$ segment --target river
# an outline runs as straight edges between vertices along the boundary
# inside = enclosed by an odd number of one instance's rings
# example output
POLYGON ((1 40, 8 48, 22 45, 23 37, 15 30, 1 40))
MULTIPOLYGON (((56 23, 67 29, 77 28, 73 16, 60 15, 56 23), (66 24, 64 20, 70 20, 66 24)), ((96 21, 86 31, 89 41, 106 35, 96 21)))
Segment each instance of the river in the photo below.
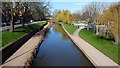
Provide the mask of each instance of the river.
POLYGON ((93 65, 87 58, 75 45, 67 35, 60 25, 56 24, 57 25, 53 25, 47 33, 45 38, 43 42, 40 45, 38 53, 32 65, 33 66, 93 66, 93 65))

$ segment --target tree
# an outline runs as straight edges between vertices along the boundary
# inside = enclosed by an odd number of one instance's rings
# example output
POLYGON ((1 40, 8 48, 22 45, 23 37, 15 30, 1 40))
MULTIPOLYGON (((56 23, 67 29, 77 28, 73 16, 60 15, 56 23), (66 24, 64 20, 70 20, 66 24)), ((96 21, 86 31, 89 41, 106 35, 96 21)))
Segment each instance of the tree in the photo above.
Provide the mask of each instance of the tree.
POLYGON ((119 14, 120 4, 117 4, 112 6, 108 9, 109 10, 104 13, 107 14, 111 14, 107 17, 108 19, 107 18, 108 24, 108 29, 114 36, 114 40, 115 38, 116 43, 120 43, 120 34, 119 36, 120 32, 119 29, 120 29, 119 25, 120 27, 120 24, 117 24, 120 22, 118 21, 119 15, 118 17, 119 14))
POLYGON ((35 20, 44 20, 46 17, 46 15, 49 15, 49 9, 48 5, 49 7, 49 2, 32 2, 28 3, 30 2, 27 2, 23 3, 19 3, 24 6, 21 6, 22 9, 20 10, 21 12, 20 19, 21 17, 22 26, 24 27, 25 22, 28 22, 31 18, 31 17, 35 20))
POLYGON ((55 14, 55 17, 56 21, 60 21, 68 23, 72 23, 73 19, 73 15, 69 12, 71 11, 65 10, 62 11, 57 14, 55 14))
POLYGON ((82 18, 79 11, 76 11, 76 12, 72 14, 74 19, 74 21, 78 21, 82 20, 82 18))
POLYGON ((13 18, 15 14, 15 10, 14 7, 13 2, 2 2, 2 11, 1 11, 4 16, 11 22, 9 31, 11 32, 15 29, 14 28, 13 18))
POLYGON ((68 23, 72 23, 73 19, 73 15, 70 13, 68 13, 67 16, 67 21, 68 23))
POLYGON ((119 11, 120 7, 120 4, 116 3, 118 4, 113 4, 106 10, 105 10, 103 14, 97 16, 97 22, 98 20, 100 24, 103 24, 107 26, 110 33, 112 33, 112 34, 114 38, 116 43, 120 43, 120 29, 119 31, 120 27, 119 28, 120 25, 118 19, 119 21, 119 15, 120 9, 119 11))
POLYGON ((43 1, 37 2, 15 2, 11 1, 13 2, 2 2, 2 12, 1 10, 3 16, 4 15, 7 19, 7 20, 11 22, 10 28, 9 31, 12 32, 14 31, 14 21, 13 23, 14 19, 20 19, 20 23, 21 21, 23 28, 25 23, 25 22, 29 22, 32 17, 34 20, 42 20, 46 18, 46 15, 50 14, 49 13, 49 9, 48 5, 49 7, 49 2, 41 2, 43 1))
POLYGON ((94 2, 90 3, 83 8, 82 11, 84 11, 80 14, 82 14, 82 17, 80 17, 84 20, 86 20, 90 19, 90 22, 94 22, 97 15, 102 14, 107 7, 108 5, 108 3, 104 2, 94 2))
MULTIPOLYGON (((84 7, 85 8, 81 10, 83 10, 82 17, 81 16, 82 20, 86 20, 89 26, 90 23, 94 23, 95 24, 94 27, 96 25, 97 28, 99 26, 97 25, 101 22, 98 22, 96 18, 97 18, 98 15, 103 13, 107 6, 107 3, 105 2, 94 2, 90 3, 84 7)), ((89 27, 87 27, 87 30, 89 30, 89 27)), ((97 29, 96 33, 97 31, 98 33, 98 28, 97 29)), ((95 31, 95 28, 94 29, 95 31)))

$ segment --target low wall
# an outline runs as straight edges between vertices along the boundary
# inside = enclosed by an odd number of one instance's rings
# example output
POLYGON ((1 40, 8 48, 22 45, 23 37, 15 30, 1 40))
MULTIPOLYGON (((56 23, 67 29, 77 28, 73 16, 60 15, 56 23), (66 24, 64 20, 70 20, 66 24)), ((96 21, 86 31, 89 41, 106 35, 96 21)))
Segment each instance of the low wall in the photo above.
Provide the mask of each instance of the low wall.
POLYGON ((24 65, 23 67, 25 68, 30 67, 31 68, 32 66, 32 64, 39 50, 40 45, 43 41, 47 31, 47 29, 43 29, 40 33, 37 34, 39 34, 41 38, 38 43, 37 43, 33 49, 30 53, 28 58, 27 59, 27 60, 24 65))
POLYGON ((26 42, 32 37, 35 33, 44 28, 44 26, 48 23, 45 24, 39 28, 33 29, 33 31, 29 32, 29 33, 18 40, 9 45, 0 51, 1 54, 2 52, 2 57, 0 57, 1 60, 2 58, 2 63, 3 63, 14 53, 26 42))
POLYGON ((42 37, 41 38, 37 44, 35 46, 31 52, 30 51, 31 55, 30 53, 28 59, 27 57, 27 61, 26 61, 24 66, 22 67, 24 68, 32 68, 32 64, 39 50, 40 44, 42 44, 42 43, 47 32, 50 28, 52 24, 50 23, 49 23, 45 26, 44 27, 40 32, 40 34, 38 31, 38 35, 41 35, 38 37, 42 37))
POLYGON ((12 56, 9 56, 11 57, 7 59, 1 66, 3 68, 9 67, 13 67, 20 66, 20 68, 31 68, 31 65, 34 59, 35 59, 35 55, 36 56, 40 45, 44 39, 45 35, 48 30, 50 25, 52 25, 50 23, 46 23, 48 24, 44 26, 42 30, 39 31, 34 35, 26 42, 25 41, 25 45, 24 43, 12 56))
MULTIPOLYGON (((82 39, 77 37, 79 37, 79 35, 70 35, 66 30, 62 24, 61 24, 64 30, 68 35, 71 39, 76 45, 83 53, 90 61, 96 68, 108 67, 119 68, 117 63, 116 63, 113 61, 108 57, 98 50, 88 43, 82 39), (82 45, 87 45, 85 46, 80 46, 82 45), (80 44, 83 43, 85 44, 80 44), (78 40, 79 40, 79 41, 78 42, 78 40), (101 62, 101 60, 102 60, 102 61, 101 62)), ((77 33, 79 31, 78 29, 77 33)), ((76 31, 75 30, 75 32, 76 32, 76 31)))

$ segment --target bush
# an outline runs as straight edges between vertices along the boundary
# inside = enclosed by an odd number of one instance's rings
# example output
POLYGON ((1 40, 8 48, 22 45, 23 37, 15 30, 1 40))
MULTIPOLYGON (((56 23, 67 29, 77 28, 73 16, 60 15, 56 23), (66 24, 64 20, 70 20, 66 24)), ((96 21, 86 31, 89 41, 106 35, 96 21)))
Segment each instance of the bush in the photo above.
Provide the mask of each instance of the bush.
POLYGON ((99 37, 107 40, 114 40, 114 38, 113 37, 106 34, 98 34, 99 37))

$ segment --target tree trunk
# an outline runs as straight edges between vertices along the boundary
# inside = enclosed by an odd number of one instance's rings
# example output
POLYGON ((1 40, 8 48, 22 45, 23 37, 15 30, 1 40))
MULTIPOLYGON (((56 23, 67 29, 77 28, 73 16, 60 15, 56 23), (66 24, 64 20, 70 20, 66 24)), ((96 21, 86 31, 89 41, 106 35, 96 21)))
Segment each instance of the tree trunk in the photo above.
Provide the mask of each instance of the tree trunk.
POLYGON ((98 31, 98 25, 96 25, 96 35, 99 34, 98 31))
POLYGON ((88 32, 89 31, 89 27, 87 27, 88 32))
POLYGON ((25 24, 23 20, 22 23, 22 28, 25 28, 25 24))
POLYGON ((116 39, 115 37, 115 42, 116 44, 120 44, 120 37, 119 35, 116 39))
POLYGON ((10 26, 9 32, 13 32, 14 30, 14 23, 12 19, 10 22, 11 23, 10 26))
POLYGON ((25 28, 24 21, 23 17, 20 17, 20 21, 22 25, 22 28, 25 28))
POLYGON ((90 30, 89 27, 89 23, 87 28, 88 32, 90 30))

